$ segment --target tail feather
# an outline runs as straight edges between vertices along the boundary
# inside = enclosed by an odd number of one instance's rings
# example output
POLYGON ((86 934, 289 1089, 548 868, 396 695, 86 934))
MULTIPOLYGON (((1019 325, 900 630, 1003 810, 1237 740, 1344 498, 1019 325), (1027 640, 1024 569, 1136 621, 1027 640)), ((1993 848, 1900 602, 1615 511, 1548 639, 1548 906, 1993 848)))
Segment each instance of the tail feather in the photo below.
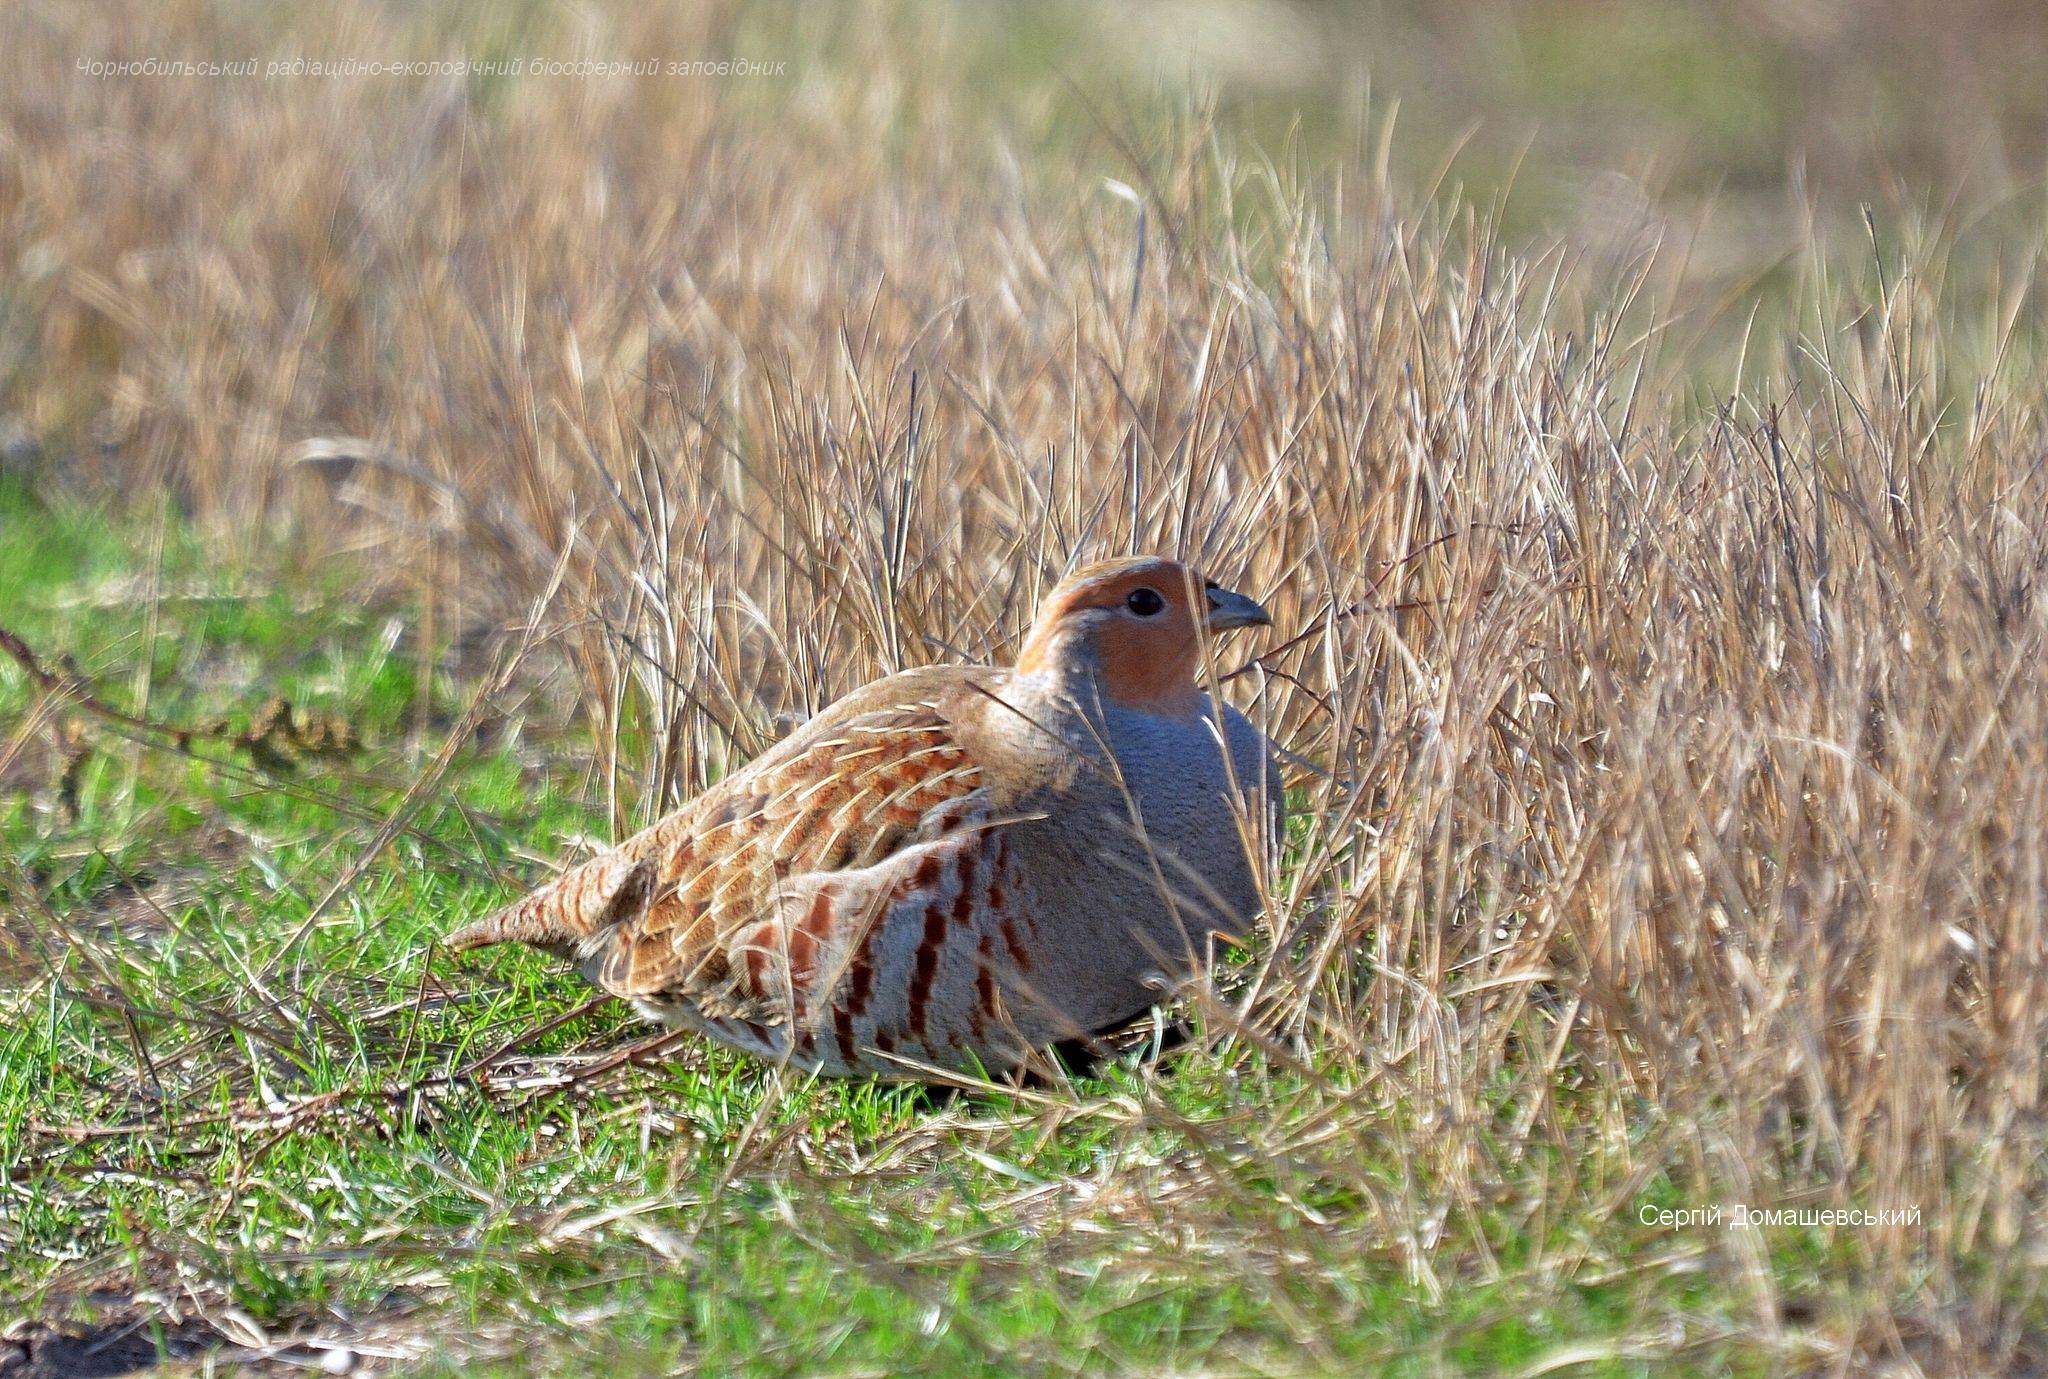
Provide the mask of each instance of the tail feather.
POLYGON ((589 860, 480 921, 455 932, 444 943, 449 950, 457 952, 498 943, 519 942, 550 949, 579 949, 619 924, 640 915, 654 899, 658 871, 652 859, 637 859, 614 852, 589 860))

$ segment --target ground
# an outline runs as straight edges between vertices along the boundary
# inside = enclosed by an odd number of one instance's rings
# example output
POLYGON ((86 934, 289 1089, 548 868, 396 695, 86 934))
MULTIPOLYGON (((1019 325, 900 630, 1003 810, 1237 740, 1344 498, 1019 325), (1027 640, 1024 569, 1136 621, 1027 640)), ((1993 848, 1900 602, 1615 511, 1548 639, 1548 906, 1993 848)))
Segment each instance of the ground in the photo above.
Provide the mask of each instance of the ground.
MULTIPOLYGON (((40 698, 18 665, 0 671, 0 708, 13 720, 4 808, 10 980, 1 1118, 9 1292, 30 1304, 16 1333, 49 1374, 103 1355, 104 1371, 227 1344, 238 1355, 423 1362, 426 1372, 663 1372, 682 1364, 718 1373, 1063 1373, 1100 1368, 1229 1373, 1648 1372, 1763 1373, 1802 1349, 1797 1323, 1829 1308, 1828 1248, 1809 1230, 1772 1230, 1765 1239, 1790 1328, 1763 1337, 1730 1238, 1645 1225, 1639 1205, 1677 1200, 1617 1159, 1570 1164, 1543 1149, 1494 1164, 1491 1181, 1450 1181, 1418 1152, 1417 1108, 1371 1066, 1318 1066, 1314 1050, 1236 1042, 1153 1066, 1143 1048, 1065 1089, 936 1099, 916 1089, 785 1076, 698 1040, 650 1033, 542 956, 503 952, 455 961, 433 951, 435 937, 485 913, 602 821, 580 806, 578 742, 514 732, 518 704, 474 706, 478 686, 443 671, 420 683, 404 606, 364 607, 305 571, 222 568, 174 517, 132 525, 87 504, 36 501, 15 486, 0 501, 8 631, 151 724, 203 729, 188 743, 40 698), (251 746, 279 700, 344 746, 306 750, 285 733, 251 746)), ((1507 1097, 1475 1109, 1509 1130, 1518 1109, 1507 1097)))

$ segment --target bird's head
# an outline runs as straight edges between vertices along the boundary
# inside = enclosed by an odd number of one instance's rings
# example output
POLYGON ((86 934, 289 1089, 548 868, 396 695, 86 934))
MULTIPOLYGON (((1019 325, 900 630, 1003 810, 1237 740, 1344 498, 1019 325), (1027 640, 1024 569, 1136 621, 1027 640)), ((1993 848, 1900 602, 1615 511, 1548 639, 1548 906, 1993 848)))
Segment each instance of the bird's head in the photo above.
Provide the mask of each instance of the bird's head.
POLYGON ((1254 600, 1220 586, 1180 562, 1158 556, 1104 561, 1076 571, 1055 588, 1042 604, 1016 665, 1020 672, 1087 678, 1104 699, 1124 706, 1159 712, 1192 712, 1197 704, 1194 680, 1200 664, 1202 634, 1271 623, 1266 610, 1254 600))

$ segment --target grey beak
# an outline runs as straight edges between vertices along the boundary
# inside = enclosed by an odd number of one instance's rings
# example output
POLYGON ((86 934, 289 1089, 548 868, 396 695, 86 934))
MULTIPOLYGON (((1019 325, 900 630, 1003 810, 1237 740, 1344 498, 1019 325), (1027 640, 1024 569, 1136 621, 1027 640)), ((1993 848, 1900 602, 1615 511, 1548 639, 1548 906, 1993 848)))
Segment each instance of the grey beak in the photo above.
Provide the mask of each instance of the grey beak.
POLYGON ((1218 632, 1241 627, 1271 625, 1272 620, 1265 607, 1249 597, 1212 584, 1206 591, 1209 609, 1206 625, 1209 630, 1218 632))

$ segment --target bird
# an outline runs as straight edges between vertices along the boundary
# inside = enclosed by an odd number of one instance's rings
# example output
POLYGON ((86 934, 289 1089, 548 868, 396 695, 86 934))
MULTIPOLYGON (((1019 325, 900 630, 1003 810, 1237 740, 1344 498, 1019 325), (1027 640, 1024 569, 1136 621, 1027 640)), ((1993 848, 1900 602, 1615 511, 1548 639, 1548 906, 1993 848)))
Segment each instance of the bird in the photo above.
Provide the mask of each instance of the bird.
POLYGON ((574 961, 590 981, 654 1019, 806 1072, 910 1081, 1027 1074, 1035 1050, 1093 1038, 1134 1021, 1204 971, 1217 938, 1240 938, 1261 911, 1260 873, 1284 826, 1283 792, 1271 744, 1238 708, 1218 702, 1196 682, 1212 635, 1272 622, 1264 606, 1170 558, 1141 555, 1078 568, 1044 598, 1013 666, 940 665, 899 671, 844 696, 753 761, 662 819, 446 940, 453 951, 517 941, 574 961))

